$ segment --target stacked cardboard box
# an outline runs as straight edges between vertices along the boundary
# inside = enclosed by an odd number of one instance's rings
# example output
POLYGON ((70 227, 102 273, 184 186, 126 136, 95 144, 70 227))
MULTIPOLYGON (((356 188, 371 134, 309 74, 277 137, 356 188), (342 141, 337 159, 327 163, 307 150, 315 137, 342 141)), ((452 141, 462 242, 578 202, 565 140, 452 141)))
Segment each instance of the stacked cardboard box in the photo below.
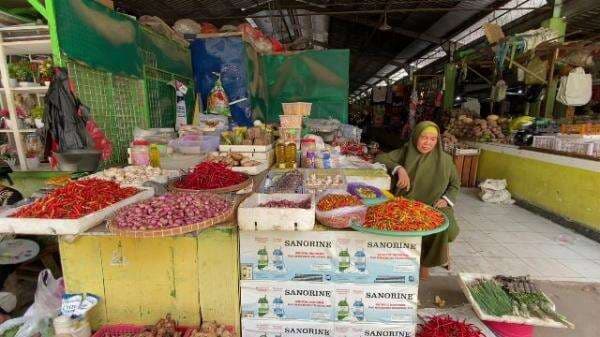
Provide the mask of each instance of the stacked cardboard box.
POLYGON ((241 231, 240 237, 241 291, 242 337, 291 336, 297 334, 313 336, 386 336, 403 337, 414 336, 417 302, 420 247, 420 237, 388 237, 349 231, 282 232, 278 231, 241 231))

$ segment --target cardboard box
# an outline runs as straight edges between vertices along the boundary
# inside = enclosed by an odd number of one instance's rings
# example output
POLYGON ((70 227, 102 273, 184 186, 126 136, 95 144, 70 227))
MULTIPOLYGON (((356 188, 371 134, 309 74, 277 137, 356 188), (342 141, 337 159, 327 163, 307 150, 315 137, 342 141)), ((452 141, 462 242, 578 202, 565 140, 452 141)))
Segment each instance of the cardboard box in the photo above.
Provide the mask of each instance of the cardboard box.
POLYGON ((416 317, 418 290, 418 286, 406 286, 390 284, 380 285, 340 284, 336 284, 334 293, 335 303, 335 317, 336 321, 360 322, 405 323, 411 323, 416 321, 416 317))
POLYGON ((240 236, 241 279, 246 280, 269 280, 372 284, 377 283, 397 283, 416 285, 418 281, 420 250, 420 237, 390 237, 347 231, 280 232, 276 231, 241 231, 240 236))
POLYGON ((369 337, 371 336, 376 337, 415 337, 415 323, 393 324, 367 323, 346 323, 336 322, 334 325, 334 337, 369 337))
POLYGON ((333 320, 333 285, 326 283, 298 282, 286 281, 242 281, 240 286, 241 288, 241 314, 243 318, 279 319, 306 320, 321 320, 328 321, 333 320))
POLYGON ((332 322, 306 321, 300 321, 288 320, 284 321, 276 320, 262 320, 243 318, 242 321, 242 337, 330 337, 334 336, 334 326, 332 322))

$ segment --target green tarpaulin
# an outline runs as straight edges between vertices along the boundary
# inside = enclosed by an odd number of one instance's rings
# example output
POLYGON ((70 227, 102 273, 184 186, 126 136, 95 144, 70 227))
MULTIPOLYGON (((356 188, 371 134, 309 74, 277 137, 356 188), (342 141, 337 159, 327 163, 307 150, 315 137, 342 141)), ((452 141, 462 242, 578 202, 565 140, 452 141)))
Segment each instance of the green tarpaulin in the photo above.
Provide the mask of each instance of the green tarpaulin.
POLYGON ((281 103, 302 101, 312 103, 311 118, 335 118, 347 124, 348 115, 349 55, 349 50, 306 51, 287 55, 268 55, 258 56, 251 48, 247 48, 249 64, 249 79, 253 110, 268 122, 277 122, 282 110, 281 103))

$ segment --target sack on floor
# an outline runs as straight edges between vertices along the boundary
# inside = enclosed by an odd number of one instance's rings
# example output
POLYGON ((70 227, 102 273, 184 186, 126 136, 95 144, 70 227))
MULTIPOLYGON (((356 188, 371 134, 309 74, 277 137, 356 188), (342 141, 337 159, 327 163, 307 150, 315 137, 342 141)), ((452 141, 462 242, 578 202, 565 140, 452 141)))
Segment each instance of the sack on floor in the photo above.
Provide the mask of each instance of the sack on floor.
POLYGON ((494 179, 487 179, 479 184, 480 190, 479 196, 482 201, 491 203, 510 204, 515 203, 511 196, 510 192, 506 189, 507 183, 505 179, 500 180, 494 179))

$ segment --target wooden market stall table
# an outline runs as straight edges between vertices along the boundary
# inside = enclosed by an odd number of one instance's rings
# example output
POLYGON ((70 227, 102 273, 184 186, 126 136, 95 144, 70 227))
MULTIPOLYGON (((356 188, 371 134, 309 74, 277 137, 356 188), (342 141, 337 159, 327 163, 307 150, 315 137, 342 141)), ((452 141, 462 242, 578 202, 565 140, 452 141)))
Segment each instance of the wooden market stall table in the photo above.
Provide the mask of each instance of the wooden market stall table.
POLYGON ((581 224, 586 228, 596 231, 600 231, 600 186, 600 161, 572 157, 564 155, 546 153, 524 149, 510 145, 470 142, 469 145, 481 149, 478 171, 478 181, 490 178, 495 179, 508 179, 508 189, 516 199, 521 200, 554 214, 581 224))
POLYGON ((203 231, 170 237, 140 239, 115 236, 107 231, 103 224, 75 238, 60 237, 59 244, 64 278, 68 292, 86 292, 99 295, 102 300, 89 316, 93 330, 108 323, 152 324, 169 312, 182 325, 198 325, 202 320, 216 320, 222 323, 234 325, 239 332, 239 293, 238 234, 235 222, 229 222, 203 231))

